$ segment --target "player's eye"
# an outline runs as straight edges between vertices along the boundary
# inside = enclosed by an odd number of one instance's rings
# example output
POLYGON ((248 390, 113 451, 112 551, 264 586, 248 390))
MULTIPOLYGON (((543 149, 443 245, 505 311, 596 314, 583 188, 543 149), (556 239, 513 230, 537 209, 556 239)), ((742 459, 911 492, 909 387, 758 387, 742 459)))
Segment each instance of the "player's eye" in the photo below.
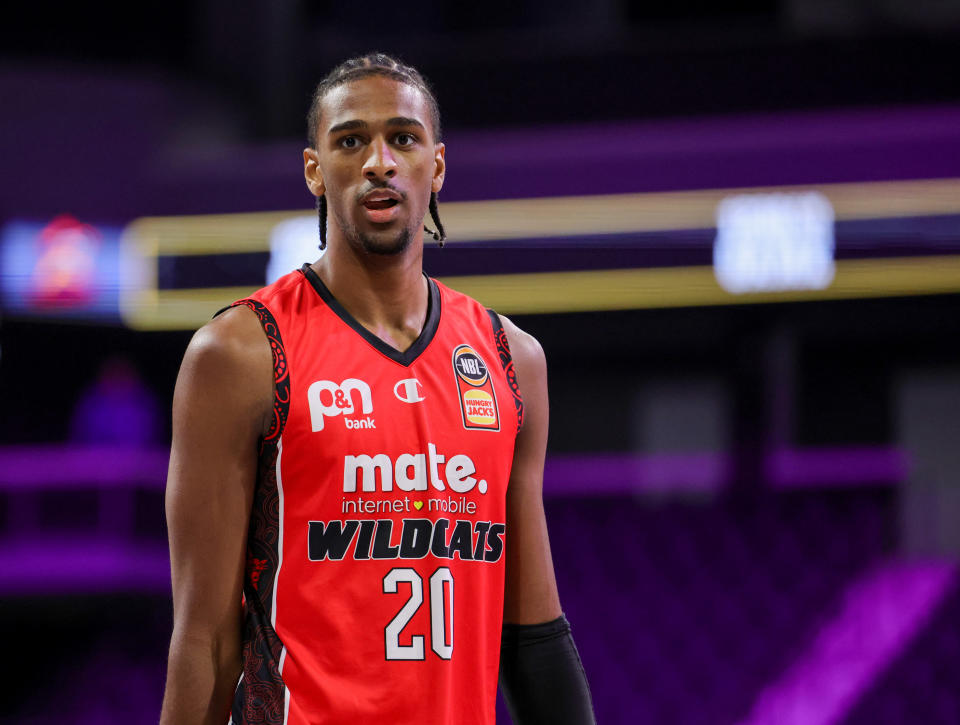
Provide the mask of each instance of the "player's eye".
POLYGON ((398 133, 395 138, 395 143, 399 146, 409 146, 413 145, 416 141, 416 137, 411 134, 407 133, 398 133))
POLYGON ((351 149, 355 148, 359 146, 359 139, 355 136, 347 136, 342 138, 338 141, 338 145, 342 147, 342 148, 351 149))

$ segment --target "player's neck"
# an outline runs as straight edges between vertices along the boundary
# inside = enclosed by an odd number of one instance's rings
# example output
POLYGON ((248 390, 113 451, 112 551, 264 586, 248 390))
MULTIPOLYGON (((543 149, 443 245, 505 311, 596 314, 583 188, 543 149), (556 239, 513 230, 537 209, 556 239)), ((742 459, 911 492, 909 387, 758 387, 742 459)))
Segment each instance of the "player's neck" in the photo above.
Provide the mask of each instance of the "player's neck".
POLYGON ((422 272, 422 245, 414 243, 401 254, 394 256, 358 255, 344 245, 330 245, 324 255, 312 266, 329 290, 351 316, 372 333, 397 349, 404 351, 417 339, 425 324, 428 305, 428 287, 422 272))

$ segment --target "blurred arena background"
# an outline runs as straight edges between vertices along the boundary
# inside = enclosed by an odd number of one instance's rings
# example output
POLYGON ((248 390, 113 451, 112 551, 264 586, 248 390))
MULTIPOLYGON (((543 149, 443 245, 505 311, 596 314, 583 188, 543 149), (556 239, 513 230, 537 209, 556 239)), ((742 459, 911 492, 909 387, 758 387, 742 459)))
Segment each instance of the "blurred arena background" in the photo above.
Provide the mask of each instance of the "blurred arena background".
POLYGON ((396 53, 433 80, 444 116, 449 172, 440 205, 451 243, 426 251, 426 271, 496 307, 542 340, 551 370, 552 416, 545 498, 560 589, 590 679, 599 723, 782 724, 960 723, 960 82, 960 3, 953 0, 676 0, 670 3, 556 0, 391 6, 284 0, 248 4, 169 2, 160 12, 133 5, 99 15, 86 5, 20 7, 0 28, 0 228, 0 597, 7 651, 0 720, 13 723, 151 723, 159 717, 171 616, 163 502, 172 386, 187 339, 216 309, 316 255, 315 220, 301 174, 304 116, 313 84, 343 57, 373 49, 396 53))

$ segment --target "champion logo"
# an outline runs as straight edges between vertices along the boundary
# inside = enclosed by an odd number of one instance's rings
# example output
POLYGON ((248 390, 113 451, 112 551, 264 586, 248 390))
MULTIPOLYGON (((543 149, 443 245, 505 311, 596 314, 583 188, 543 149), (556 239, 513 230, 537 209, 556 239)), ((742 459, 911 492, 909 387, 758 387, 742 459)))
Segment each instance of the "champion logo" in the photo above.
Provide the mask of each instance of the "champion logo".
POLYGON ((403 402, 411 404, 423 401, 425 397, 422 393, 422 384, 415 378, 409 378, 398 381, 395 385, 393 391, 395 396, 403 402))

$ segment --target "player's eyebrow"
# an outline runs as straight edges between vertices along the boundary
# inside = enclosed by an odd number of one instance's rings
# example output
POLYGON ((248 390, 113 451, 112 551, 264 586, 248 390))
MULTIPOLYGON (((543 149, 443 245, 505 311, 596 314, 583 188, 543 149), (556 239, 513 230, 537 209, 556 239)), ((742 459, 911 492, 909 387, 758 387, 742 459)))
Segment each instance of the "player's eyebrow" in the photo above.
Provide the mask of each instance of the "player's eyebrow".
POLYGON ((350 120, 335 125, 328 129, 328 134, 335 134, 347 130, 352 130, 364 128, 367 128, 368 124, 362 120, 350 120))
MULTIPOLYGON (((328 135, 333 135, 344 131, 362 129, 368 128, 369 124, 365 121, 357 119, 342 122, 331 127, 328 131, 328 135)), ((387 119, 386 126, 399 126, 425 128, 422 122, 414 118, 398 116, 387 119)))
POLYGON ((424 125, 417 119, 406 117, 393 117, 388 119, 386 123, 389 126, 414 126, 423 129, 424 125))

